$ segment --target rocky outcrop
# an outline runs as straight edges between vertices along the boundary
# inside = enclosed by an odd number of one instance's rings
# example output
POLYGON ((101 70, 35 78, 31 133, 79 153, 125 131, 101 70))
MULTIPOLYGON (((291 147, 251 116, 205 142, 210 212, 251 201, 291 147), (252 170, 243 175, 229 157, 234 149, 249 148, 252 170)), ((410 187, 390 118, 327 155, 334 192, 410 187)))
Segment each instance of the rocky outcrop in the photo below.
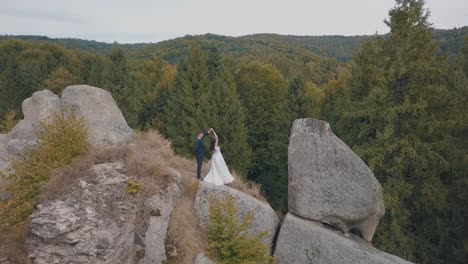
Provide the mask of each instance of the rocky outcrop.
POLYGON ((54 114, 61 114, 61 104, 60 99, 58 96, 47 90, 35 92, 30 98, 28 98, 22 102, 22 110, 24 117, 8 134, 7 137, 10 139, 16 139, 25 140, 29 141, 37 139, 36 134, 36 130, 39 129, 40 124, 45 121, 49 118, 54 114))
MULTIPOLYGON (((11 161, 22 155, 25 149, 35 145, 37 141, 36 133, 42 122, 46 122, 49 118, 55 114, 72 114, 84 119, 88 127, 88 138, 90 143, 95 146, 104 145, 114 145, 124 143, 133 137, 133 132, 126 122, 110 93, 102 89, 85 85, 77 85, 67 87, 62 94, 62 99, 48 90, 35 92, 31 97, 23 101, 22 106, 24 117, 7 135, 0 135, 0 173, 7 174, 12 173, 11 168, 11 161)), ((0 199, 6 199, 8 195, 0 191, 0 199)), ((6 184, 5 180, 0 177, 0 184, 6 184)))
POLYGON ((126 197, 127 176, 118 171, 123 169, 122 163, 107 163, 93 166, 93 173, 82 178, 64 198, 38 205, 38 209, 31 217, 31 234, 26 241, 30 258, 37 264, 56 263, 125 263, 125 260, 132 258, 133 253, 134 228, 133 223, 137 215, 138 207, 138 201, 126 197))
POLYGON ((299 119, 294 122, 290 138, 288 158, 289 174, 289 191, 288 204, 290 212, 307 219, 320 221, 336 227, 346 233, 353 228, 359 229, 364 239, 370 242, 380 219, 384 213, 383 192, 380 184, 366 165, 349 147, 333 134, 328 123, 313 119, 299 119))
POLYGON ((177 183, 171 183, 164 193, 157 194, 147 200, 147 207, 151 208, 148 228, 146 232, 145 245, 148 250, 145 251, 145 256, 142 263, 145 264, 156 264, 163 263, 167 260, 166 256, 165 241, 169 225, 171 214, 182 191, 177 183))
POLYGON ((276 250, 274 256, 277 264, 301 264, 305 263, 324 264, 353 264, 357 263, 364 264, 397 264, 410 263, 400 258, 375 249, 371 245, 360 238, 354 235, 347 237, 341 232, 324 227, 321 223, 300 218, 289 213, 285 218, 278 236, 276 250))
POLYGON ((74 85, 66 87, 62 94, 61 102, 62 108, 65 114, 70 113, 85 120, 88 126, 89 140, 92 145, 113 145, 123 143, 129 140, 133 137, 133 131, 127 124, 115 101, 110 93, 102 89, 86 85, 74 85))
POLYGON ((254 219, 250 227, 250 234, 255 234, 266 231, 268 235, 263 242, 270 248, 271 248, 276 231, 279 224, 279 219, 275 212, 268 203, 259 200, 245 193, 227 186, 225 185, 219 186, 204 182, 200 182, 199 188, 196 195, 194 207, 201 223, 205 227, 209 222, 209 207, 212 197, 223 199, 229 194, 235 198, 235 204, 238 211, 236 216, 239 220, 243 218, 248 214, 252 212, 254 213, 254 219))
MULTIPOLYGON (((22 106, 24 117, 7 135, 1 134, 0 137, 0 173, 6 175, 12 173, 11 168, 11 161, 21 155, 28 148, 35 145, 37 140, 36 132, 39 128, 41 123, 44 122, 54 114, 61 114, 61 106, 59 97, 47 90, 43 91, 35 92, 31 97, 23 101, 22 106)), ((9 198, 7 194, 1 191, 0 192, 0 201, 9 198)), ((0 177, 0 185, 7 184, 6 180, 0 177)))
POLYGON ((85 175, 71 187, 70 192, 55 200, 40 204, 37 210, 31 217, 31 233, 27 239, 27 246, 30 258, 37 264, 48 263, 107 263, 111 264, 124 263, 163 263, 165 259, 165 251, 164 247, 168 223, 173 208, 180 193, 180 189, 176 182, 171 182, 168 187, 147 200, 137 198, 127 194, 127 183, 129 176, 125 174, 125 168, 121 162, 94 165, 89 175, 85 175))

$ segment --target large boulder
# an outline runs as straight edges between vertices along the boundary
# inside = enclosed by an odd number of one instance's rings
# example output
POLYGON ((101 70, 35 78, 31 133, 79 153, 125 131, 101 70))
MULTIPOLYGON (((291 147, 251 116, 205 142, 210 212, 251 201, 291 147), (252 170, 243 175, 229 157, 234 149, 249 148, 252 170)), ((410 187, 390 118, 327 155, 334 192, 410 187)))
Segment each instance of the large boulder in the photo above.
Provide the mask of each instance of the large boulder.
POLYGON ((40 125, 40 123, 45 121, 53 115, 56 114, 61 114, 61 104, 60 99, 58 96, 47 90, 43 90, 34 93, 31 97, 24 100, 22 104, 22 110, 24 117, 7 135, 7 139, 35 140, 37 141, 36 132, 40 125))
POLYGON ((370 244, 359 237, 352 235, 348 237, 338 231, 324 227, 321 223, 297 217, 291 214, 287 214, 285 218, 278 236, 274 255, 276 263, 283 264, 301 264, 305 263, 324 264, 353 264, 357 263, 364 264, 397 264, 410 263, 396 256, 375 249, 370 244))
POLYGON ((375 229, 384 213, 384 208, 382 187, 366 164, 344 143, 333 134, 328 123, 313 119, 299 119, 294 122, 290 139, 288 156, 289 176, 289 187, 288 206, 290 212, 302 217, 323 222, 336 227, 346 233, 353 228, 359 229, 364 239, 370 242, 374 234, 375 229))
POLYGON ((38 205, 38 210, 31 215, 31 232, 27 239, 27 245, 29 256, 33 262, 38 264, 59 263, 113 263, 123 263, 134 258, 135 246, 134 242, 135 230, 134 224, 139 207, 138 201, 126 198, 126 192, 128 176, 118 172, 123 170, 123 163, 107 163, 96 165, 76 183, 72 186, 68 192, 58 199, 38 205))
POLYGON ((229 194, 235 198, 235 204, 238 211, 236 217, 240 220, 244 218, 247 214, 254 212, 254 219, 249 230, 250 234, 256 234, 265 231, 269 234, 263 241, 267 246, 269 248, 271 248, 276 231, 279 224, 279 218, 275 212, 268 203, 259 200, 245 193, 227 186, 225 185, 219 186, 204 182, 200 182, 198 191, 197 192, 194 206, 202 226, 207 226, 209 222, 209 206, 212 198, 223 199, 229 194))
POLYGON ((70 113, 76 116, 84 119, 88 126, 89 140, 92 145, 114 145, 126 142, 133 137, 133 131, 128 125, 112 96, 109 92, 99 88, 86 85, 74 85, 66 87, 62 94, 62 108, 65 114, 70 113))

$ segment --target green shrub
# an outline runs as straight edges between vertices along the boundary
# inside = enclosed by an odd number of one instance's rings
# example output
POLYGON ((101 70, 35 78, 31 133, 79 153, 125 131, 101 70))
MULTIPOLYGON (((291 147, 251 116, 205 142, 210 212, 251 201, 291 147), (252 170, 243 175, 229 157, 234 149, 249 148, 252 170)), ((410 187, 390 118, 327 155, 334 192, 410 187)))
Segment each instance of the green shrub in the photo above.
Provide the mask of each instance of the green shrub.
POLYGON ((18 113, 16 110, 12 109, 9 109, 5 114, 2 120, 0 120, 0 133, 6 134, 6 133, 10 132, 13 128, 18 122, 17 117, 18 113))
POLYGON ((239 263, 248 264, 253 264, 272 263, 273 259, 268 254, 267 246, 261 241, 267 234, 267 232, 262 232, 253 236, 248 236, 248 229, 252 222, 254 216, 253 212, 250 213, 239 222, 236 218, 237 209, 235 206, 235 198, 230 195, 226 195, 224 201, 215 198, 210 202, 209 213, 210 223, 207 228, 208 238, 208 254, 211 259, 218 263, 229 264, 235 264, 239 263))
POLYGON ((38 145, 26 151, 25 155, 21 158, 13 161, 12 166, 14 174, 7 176, 3 176, 10 183, 3 187, 12 197, 6 201, 0 202, 0 226, 6 226, 13 225, 22 222, 29 216, 37 202, 37 198, 50 175, 56 170, 70 163, 74 158, 83 154, 89 149, 88 136, 87 129, 82 119, 79 119, 71 115, 65 118, 60 115, 55 115, 45 122, 41 123, 39 130, 37 131, 38 145))

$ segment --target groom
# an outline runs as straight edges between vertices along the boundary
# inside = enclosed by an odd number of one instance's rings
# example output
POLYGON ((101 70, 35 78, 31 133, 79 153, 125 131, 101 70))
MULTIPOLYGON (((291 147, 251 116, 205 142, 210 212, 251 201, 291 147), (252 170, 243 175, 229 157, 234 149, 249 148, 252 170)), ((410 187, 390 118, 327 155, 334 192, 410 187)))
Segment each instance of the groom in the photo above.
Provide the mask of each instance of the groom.
POLYGON ((201 172, 202 164, 204 156, 205 150, 202 140, 210 133, 210 130, 207 131, 209 132, 205 132, 200 130, 197 133, 195 144, 195 154, 197 162, 197 180, 201 180, 201 172))

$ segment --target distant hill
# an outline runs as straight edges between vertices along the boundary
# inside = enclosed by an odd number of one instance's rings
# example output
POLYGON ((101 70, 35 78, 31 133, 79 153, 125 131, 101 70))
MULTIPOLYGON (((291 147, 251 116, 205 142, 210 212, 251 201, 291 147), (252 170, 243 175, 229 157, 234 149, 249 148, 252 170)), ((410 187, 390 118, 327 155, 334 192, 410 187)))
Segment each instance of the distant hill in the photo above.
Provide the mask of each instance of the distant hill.
POLYGON ((5 39, 11 39, 13 38, 30 41, 45 42, 58 44, 63 46, 66 48, 97 53, 107 54, 111 49, 115 45, 117 45, 127 52, 139 49, 149 44, 144 43, 126 44, 112 43, 100 42, 92 40, 88 40, 72 38, 50 38, 46 36, 26 35, 0 35, 0 40, 5 39))
MULTIPOLYGON (((181 55, 186 53, 186 48, 190 46, 193 40, 199 41, 202 46, 216 46, 228 54, 235 56, 249 54, 255 54, 258 52, 284 51, 292 53, 301 53, 307 51, 315 55, 333 58, 342 62, 346 62, 350 61, 355 53, 363 42, 376 36, 304 36, 269 34, 257 34, 238 37, 231 37, 212 34, 207 34, 196 36, 186 36, 156 43, 144 43, 126 44, 99 42, 98 41, 66 38, 51 38, 43 36, 16 36, 6 35, 0 36, 0 40, 3 39, 16 38, 33 41, 43 41, 55 43, 62 45, 67 48, 96 52, 97 53, 108 53, 114 44, 120 47, 132 57, 139 59, 148 58, 155 54, 172 63, 177 62, 181 55)), ((436 29, 434 32, 434 40, 440 43, 440 52, 446 52, 451 58, 455 57, 463 42, 463 38, 468 35, 468 26, 456 28, 449 30, 440 30, 436 29)))

